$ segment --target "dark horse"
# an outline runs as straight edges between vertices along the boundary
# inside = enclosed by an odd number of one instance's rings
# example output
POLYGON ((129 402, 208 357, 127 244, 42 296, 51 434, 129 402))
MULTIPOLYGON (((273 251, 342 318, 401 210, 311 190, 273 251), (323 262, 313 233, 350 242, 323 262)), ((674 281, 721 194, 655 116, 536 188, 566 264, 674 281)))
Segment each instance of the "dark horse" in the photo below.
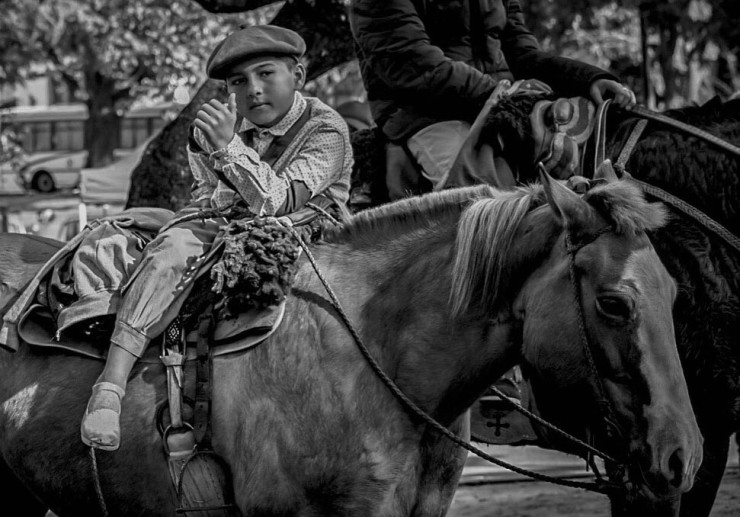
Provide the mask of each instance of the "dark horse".
MULTIPOLYGON (((740 265, 740 253, 700 223, 675 208, 670 208, 669 224, 650 233, 651 240, 666 267, 678 284, 678 296, 673 310, 679 353, 693 404, 704 439, 704 459, 692 490, 682 496, 681 516, 704 517, 709 515, 726 466, 730 436, 740 429, 740 265)), ((740 235, 740 158, 698 137, 689 135, 656 121, 650 121, 626 164, 626 170, 637 179, 661 188, 696 207, 727 228, 736 236, 740 235)), ((669 111, 664 114, 707 131, 740 146, 740 100, 724 102, 715 99, 702 106, 695 106, 669 111)), ((577 403, 577 389, 556 389, 551 382, 534 376, 531 380, 540 408, 548 419, 582 436, 585 425, 577 403)), ((506 136, 512 149, 519 147, 517 156, 531 156, 528 113, 533 100, 509 99, 491 118, 491 131, 506 126, 506 136)), ((607 156, 615 162, 639 117, 629 113, 613 111, 609 114, 607 156)), ((640 503, 612 500, 615 514, 637 515, 639 511, 631 505, 640 503)), ((543 445, 577 452, 546 430, 542 430, 543 445)), ((531 170, 531 164, 520 163, 520 171, 531 170)))
MULTIPOLYGON (((623 181, 604 185, 581 197, 543 175, 544 185, 504 193, 483 185, 412 198, 354 216, 312 249, 318 264, 376 360, 408 397, 453 432, 467 438, 467 408, 481 395, 490 381, 520 361, 555 377, 566 372, 582 381, 589 403, 598 397, 608 403, 610 423, 624 431, 622 442, 613 445, 642 475, 634 481, 667 497, 689 490, 701 459, 701 439, 690 405, 675 346, 671 310, 676 289, 644 232, 664 224, 664 212, 658 204, 647 204, 637 189, 623 181), (594 364, 589 368, 585 350, 590 350, 594 364)), ((214 448, 230 466, 236 501, 243 515, 298 516, 443 516, 449 507, 467 454, 405 409, 367 364, 304 254, 280 329, 258 347, 214 359, 212 421, 214 448)), ((60 515, 100 515, 88 452, 79 440, 79 424, 91 386, 103 365, 75 355, 52 354, 23 345, 16 354, 0 353, 0 444, 4 507, 27 508, 34 497, 60 515)), ((122 446, 117 452, 98 454, 97 472, 110 515, 171 515, 177 505, 154 422, 156 409, 167 397, 161 366, 139 364, 130 378, 122 412, 122 446)), ((6 301, 60 244, 32 237, 0 234, 0 277, 6 301)), ((605 420, 594 414, 595 428, 605 420)))

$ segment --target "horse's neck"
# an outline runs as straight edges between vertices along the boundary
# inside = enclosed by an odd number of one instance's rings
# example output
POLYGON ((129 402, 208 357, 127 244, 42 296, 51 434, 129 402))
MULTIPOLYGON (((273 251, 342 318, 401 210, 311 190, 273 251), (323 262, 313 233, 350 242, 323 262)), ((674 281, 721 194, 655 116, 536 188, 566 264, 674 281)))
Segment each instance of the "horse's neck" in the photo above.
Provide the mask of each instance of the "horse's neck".
POLYGON ((513 360, 509 324, 491 325, 488 318, 470 319, 463 322, 452 320, 449 305, 456 221, 449 221, 444 228, 414 230, 393 236, 370 249, 355 250, 351 244, 334 246, 321 261, 329 265, 333 278, 353 279, 358 285, 338 287, 345 295, 341 298, 356 306, 350 310, 357 318, 356 324, 371 353, 404 392, 428 411, 444 419, 454 419, 472 402, 490 380, 504 371, 513 360), (493 372, 490 365, 498 365, 493 372))

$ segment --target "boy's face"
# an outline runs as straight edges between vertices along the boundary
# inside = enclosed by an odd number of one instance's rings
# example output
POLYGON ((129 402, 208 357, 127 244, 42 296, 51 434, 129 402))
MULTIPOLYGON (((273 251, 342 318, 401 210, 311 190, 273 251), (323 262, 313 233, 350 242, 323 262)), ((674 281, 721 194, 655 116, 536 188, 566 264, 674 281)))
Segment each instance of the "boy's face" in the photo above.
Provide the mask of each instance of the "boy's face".
POLYGON ((285 116, 292 106, 294 98, 294 92, 302 87, 305 79, 305 70, 300 63, 288 64, 288 58, 265 56, 260 56, 242 62, 233 66, 226 80, 228 94, 235 93, 238 113, 260 127, 270 127, 276 124, 285 116))

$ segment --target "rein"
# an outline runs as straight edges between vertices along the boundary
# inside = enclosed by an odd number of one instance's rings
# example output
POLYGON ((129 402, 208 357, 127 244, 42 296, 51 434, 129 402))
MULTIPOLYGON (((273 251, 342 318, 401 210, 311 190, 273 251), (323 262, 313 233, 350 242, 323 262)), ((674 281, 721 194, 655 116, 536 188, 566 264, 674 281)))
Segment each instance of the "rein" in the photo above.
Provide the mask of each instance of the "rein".
MULTIPOLYGON (((343 309, 336 295, 321 271, 314 257, 299 233, 292 228, 288 227, 292 234, 298 241, 328 294, 334 307, 342 319, 356 343, 360 351, 374 372, 406 409, 460 447, 469 451, 485 460, 519 474, 538 480, 569 487, 583 489, 607 495, 613 494, 620 490, 622 486, 605 480, 599 476, 596 483, 588 483, 565 480, 526 470, 492 456, 462 439, 444 426, 418 406, 407 396, 383 370, 367 348, 358 332, 343 309)), ((574 282, 573 270, 571 280, 579 305, 579 313, 582 339, 586 338, 583 343, 590 361, 590 366, 597 380, 602 398, 601 402, 605 401, 599 376, 596 372, 588 343, 578 287, 574 282)), ((571 248, 566 233, 566 246, 571 257, 571 263, 574 264, 575 253, 589 242, 582 244, 576 248, 571 248)), ((560 433, 582 444, 592 451, 611 461, 609 457, 558 429, 560 433)), ((596 234, 592 240, 611 228, 607 227, 596 234)), ((606 409, 611 414, 611 408, 606 409)), ((548 423, 550 428, 556 428, 548 423)))
POLYGON ((629 111, 644 119, 653 120, 682 131, 687 134, 700 138, 719 147, 733 155, 740 157, 740 147, 733 144, 702 129, 648 109, 642 106, 635 105, 629 111))
POLYGON ((608 225, 603 227, 588 239, 576 246, 572 244, 570 232, 566 231, 565 236, 565 244, 569 257, 569 275, 576 300, 576 306, 578 313, 580 338, 592 376, 595 380, 599 396, 598 403, 599 409, 606 424, 605 429, 609 439, 614 438, 613 430, 619 435, 619 427, 611 405, 605 395, 604 385, 595 363, 591 344, 586 327, 582 298, 575 265, 575 258, 578 251, 595 240, 602 235, 614 229, 608 225))

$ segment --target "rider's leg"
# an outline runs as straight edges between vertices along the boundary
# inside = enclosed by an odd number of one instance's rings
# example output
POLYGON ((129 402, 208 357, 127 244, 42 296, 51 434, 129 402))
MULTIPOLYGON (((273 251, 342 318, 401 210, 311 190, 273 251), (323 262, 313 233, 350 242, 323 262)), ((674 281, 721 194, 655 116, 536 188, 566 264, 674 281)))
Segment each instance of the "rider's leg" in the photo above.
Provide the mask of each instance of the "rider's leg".
POLYGON ((407 142, 409 152, 421 169, 421 174, 430 181, 435 190, 438 186, 448 175, 468 135, 470 128, 470 124, 466 122, 457 120, 452 120, 435 123, 422 129, 410 137, 407 142))
POLYGON ((111 344, 104 369, 92 389, 92 392, 81 427, 81 434, 82 440, 86 445, 107 450, 116 450, 120 442, 119 417, 121 410, 121 401, 124 395, 128 376, 138 357, 115 344, 111 344))
POLYGON ((141 263, 126 287, 111 341, 110 351, 103 372, 94 387, 81 427, 82 441, 88 445, 106 450, 116 450, 120 442, 120 400, 124 394, 128 378, 136 361, 143 353, 151 340, 162 333, 179 312, 190 291, 203 257, 210 249, 219 227, 226 222, 222 218, 190 221, 167 229, 147 246, 141 263))

